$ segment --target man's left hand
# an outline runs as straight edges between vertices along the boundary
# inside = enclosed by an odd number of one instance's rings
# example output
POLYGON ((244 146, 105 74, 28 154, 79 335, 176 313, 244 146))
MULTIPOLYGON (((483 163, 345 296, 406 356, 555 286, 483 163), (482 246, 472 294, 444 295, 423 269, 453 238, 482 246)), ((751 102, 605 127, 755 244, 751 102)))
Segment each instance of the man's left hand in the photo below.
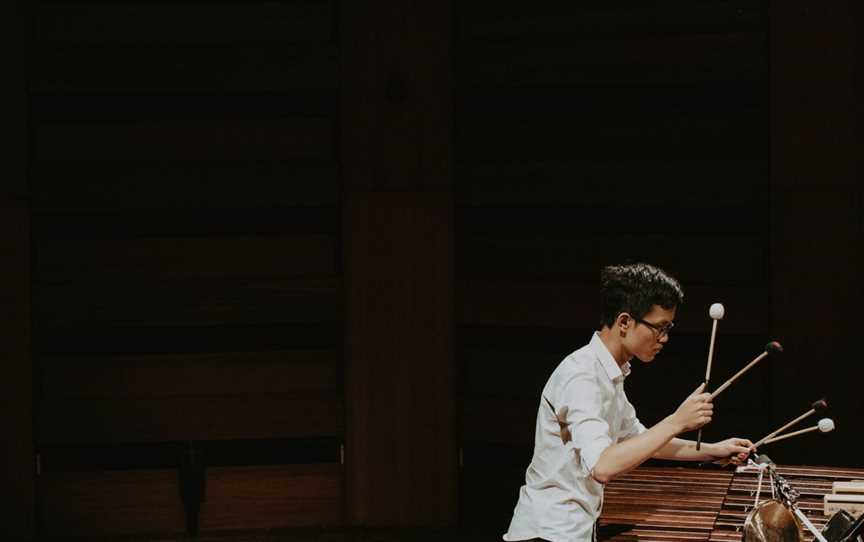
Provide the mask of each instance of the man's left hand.
POLYGON ((706 448, 706 452, 710 455, 718 459, 724 459, 737 466, 744 463, 751 452, 756 450, 750 450, 753 444, 750 440, 741 438, 733 437, 716 443, 706 448))

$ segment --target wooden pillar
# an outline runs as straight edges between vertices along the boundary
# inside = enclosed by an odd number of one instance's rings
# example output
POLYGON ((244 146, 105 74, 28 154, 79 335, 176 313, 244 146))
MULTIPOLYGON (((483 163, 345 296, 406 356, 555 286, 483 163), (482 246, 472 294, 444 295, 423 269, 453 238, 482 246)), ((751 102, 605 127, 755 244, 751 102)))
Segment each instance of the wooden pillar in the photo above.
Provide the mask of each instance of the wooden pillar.
POLYGON ((27 537, 34 535, 34 464, 32 423, 33 401, 30 320, 30 214, 27 196, 27 170, 28 162, 26 62, 29 36, 20 29, 28 28, 26 11, 20 2, 6 8, 16 16, 3 18, 5 35, 10 37, 12 58, 6 64, 6 90, 4 103, 3 126, 6 155, 0 175, 0 285, 0 397, 0 428, 3 434, 0 468, 4 469, 0 491, 2 498, 0 518, 0 532, 12 538, 27 537))
POLYGON ((856 441, 864 406, 861 389, 864 372, 859 349, 862 324, 861 255, 862 240, 860 175, 856 164, 861 151, 855 139, 855 31, 850 2, 815 3, 804 0, 773 0, 770 7, 771 165, 771 217, 770 250, 771 310, 773 334, 787 346, 782 360, 772 365, 771 418, 776 424, 791 419, 807 409, 810 402, 827 393, 838 428, 837 433, 820 441, 819 437, 792 439, 772 454, 773 460, 823 464, 860 464, 860 453, 856 441))
POLYGON ((368 526, 443 526, 455 524, 457 513, 457 450, 455 428, 454 355, 454 211, 452 181, 452 106, 451 43, 452 7, 449 1, 404 2, 399 0, 377 0, 370 2, 342 2, 340 10, 341 86, 340 151, 343 185, 343 256, 346 304, 346 507, 348 524, 368 526))

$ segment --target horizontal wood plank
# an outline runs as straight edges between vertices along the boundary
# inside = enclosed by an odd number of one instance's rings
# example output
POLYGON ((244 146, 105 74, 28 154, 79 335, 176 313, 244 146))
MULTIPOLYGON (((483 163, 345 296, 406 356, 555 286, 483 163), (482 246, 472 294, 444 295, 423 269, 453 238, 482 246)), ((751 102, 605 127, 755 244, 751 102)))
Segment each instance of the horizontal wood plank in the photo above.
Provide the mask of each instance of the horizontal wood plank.
POLYGON ((304 394, 267 394, 245 395, 181 396, 168 398, 44 399, 38 403, 38 441, 40 445, 104 444, 177 441, 341 436, 344 425, 343 402, 338 394, 327 395, 317 392, 304 394))
POLYGON ((80 398, 164 397, 196 395, 215 395, 302 392, 338 393, 342 385, 341 352, 334 350, 288 350, 265 352, 227 352, 221 353, 91 357, 48 357, 39 360, 41 396, 49 399, 80 398))
POLYGON ((76 280, 55 284, 38 284, 34 289, 34 324, 38 329, 69 328, 164 326, 193 326, 235 324, 243 325, 277 323, 331 322, 340 320, 342 314, 341 283, 335 279, 305 280, 213 280, 204 279, 170 280, 148 279, 144 277, 130 279, 117 276, 107 280, 76 280))
MULTIPOLYGON (((488 325, 522 327, 534 326, 560 328, 596 329, 600 313, 599 282, 592 281, 578 282, 543 280, 528 281, 467 279, 459 282, 459 323, 465 325, 488 325)), ((727 312, 722 324, 723 333, 739 334, 767 332, 769 324, 767 283, 763 282, 724 284, 719 281, 732 280, 734 276, 718 277, 718 284, 684 282, 685 303, 677 313, 675 333, 700 333, 709 330, 707 310, 713 302, 723 302, 727 312)), ((700 282, 706 279, 693 272, 687 278, 700 282)), ((600 263, 594 269, 595 280, 599 277, 600 263)), ((679 270, 673 266, 668 270, 679 277, 679 270)))
POLYGON ((768 163, 763 160, 691 160, 683 158, 666 160, 553 161, 535 162, 504 161, 496 163, 462 164, 457 173, 457 200, 460 205, 474 206, 553 205, 574 205, 586 207, 612 207, 637 210, 641 208, 662 207, 670 209, 705 208, 734 208, 766 207, 768 195, 768 163), (609 188, 627 185, 627 197, 622 198, 620 191, 609 188))
POLYGON ((280 45, 266 44, 240 46, 212 45, 137 46, 121 44, 117 45, 75 45, 52 48, 38 48, 34 51, 32 89, 34 93, 129 92, 195 92, 216 93, 262 91, 270 92, 294 89, 333 89, 338 87, 338 55, 334 45, 280 45))
POLYGON ((108 45, 135 43, 226 43, 239 44, 253 42, 328 42, 334 37, 334 3, 330 0, 295 0, 286 2, 280 1, 226 2, 204 4, 192 2, 151 3, 147 2, 110 2, 40 3, 35 10, 35 39, 38 44, 53 43, 98 43, 108 45))
MULTIPOLYGON (((517 278, 537 282, 542 278, 549 281, 561 282, 568 280, 587 282, 597 280, 601 266, 626 261, 649 261, 670 271, 684 283, 719 284, 747 284, 762 283, 766 279, 765 258, 765 239, 759 235, 716 235, 710 236, 688 233, 683 225, 680 234, 590 234, 569 233, 559 234, 542 232, 470 234, 465 235, 461 249, 461 272, 464 279, 504 280, 517 278)), ((514 306, 509 312, 519 309, 514 306)))
POLYGON ((321 464, 317 465, 258 467, 221 467, 209 469, 207 483, 207 501, 201 506, 201 530, 258 529, 302 526, 315 527, 335 527, 343 524, 343 471, 339 464, 321 464))
POLYGON ((461 118, 460 151, 464 162, 473 163, 496 162, 507 156, 508 161, 532 162, 562 159, 566 157, 570 160, 677 160, 685 157, 689 160, 761 160, 766 151, 763 147, 763 111, 755 109, 742 111, 662 112, 597 112, 469 113, 461 118))
MULTIPOLYGON (((53 536, 168 535, 185 532, 185 517, 178 487, 176 469, 128 471, 79 472, 54 472, 42 474, 39 481, 44 534, 53 536)), ((275 527, 336 526, 341 524, 343 487, 341 467, 337 464, 312 464, 251 467, 214 467, 207 470, 206 499, 201 508, 200 525, 201 533, 239 529, 263 529, 275 527)))
POLYGON ((41 212, 54 211, 115 211, 127 209, 234 209, 339 205, 338 171, 334 163, 299 163, 287 161, 270 161, 218 164, 206 163, 120 163, 100 161, 51 162, 35 164, 30 174, 34 208, 41 212))
POLYGON ((527 4, 513 0, 473 0, 459 4, 457 12, 458 25, 462 39, 499 38, 552 35, 585 36, 609 35, 704 33, 713 32, 724 33, 737 30, 758 29, 762 23, 762 4, 757 0, 736 0, 732 1, 712 0, 667 0, 660 4, 647 4, 639 2, 599 3, 575 3, 565 0, 551 0, 538 4, 527 4))
POLYGON ((166 237, 133 239, 45 240, 37 242, 38 260, 34 270, 36 279, 41 282, 61 282, 82 278, 93 279, 145 277, 158 277, 162 279, 198 278, 203 279, 228 278, 281 278, 307 276, 327 276, 336 274, 337 245, 334 235, 309 234, 305 235, 290 235, 207 238, 203 237, 166 237))
POLYGON ((644 38, 620 37, 604 39, 578 39, 571 33, 541 40, 535 37, 515 40, 482 40, 464 42, 460 51, 456 74, 457 87, 507 87, 600 84, 667 83, 687 81, 758 80, 767 78, 767 38, 759 31, 714 35, 678 35, 644 38))
POLYGON ((185 516, 179 491, 177 470, 153 470, 149 471, 125 471, 45 473, 38 478, 39 502, 42 512, 42 533, 50 536, 115 535, 151 533, 179 534, 185 531, 185 516))
POLYGON ((44 124, 35 128, 35 160, 39 162, 48 161, 92 161, 99 160, 111 162, 134 161, 210 161, 219 162, 300 159, 333 160, 335 150, 335 133, 332 120, 324 118, 295 118, 282 120, 256 120, 145 121, 123 124, 44 124))

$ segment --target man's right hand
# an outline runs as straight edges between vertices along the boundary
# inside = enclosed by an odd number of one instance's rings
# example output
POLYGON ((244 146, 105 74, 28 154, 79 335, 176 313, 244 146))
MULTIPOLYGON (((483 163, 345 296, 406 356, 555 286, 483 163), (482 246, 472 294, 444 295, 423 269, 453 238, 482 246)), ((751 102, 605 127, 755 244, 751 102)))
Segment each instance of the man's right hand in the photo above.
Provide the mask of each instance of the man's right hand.
POLYGON ((713 406, 710 394, 704 392, 705 383, 701 383, 692 394, 685 399, 672 416, 673 421, 682 428, 682 433, 698 429, 711 421, 713 413, 713 406))

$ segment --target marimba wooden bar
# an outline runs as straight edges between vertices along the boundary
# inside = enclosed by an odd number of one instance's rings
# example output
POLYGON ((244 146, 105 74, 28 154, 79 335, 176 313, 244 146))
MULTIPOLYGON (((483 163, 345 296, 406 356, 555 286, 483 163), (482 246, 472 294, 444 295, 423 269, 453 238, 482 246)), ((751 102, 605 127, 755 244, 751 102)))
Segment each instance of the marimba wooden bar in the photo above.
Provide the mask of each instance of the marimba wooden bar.
MULTIPOLYGON (((617 478, 607 485, 602 515, 600 519, 600 539, 612 541, 680 541, 739 542, 743 535, 743 524, 754 503, 758 480, 755 473, 737 472, 733 469, 643 466, 617 478)), ((830 517, 823 514, 823 496, 831 491, 833 482, 864 478, 864 469, 796 466, 778 466, 778 471, 800 494, 798 506, 820 530, 830 517)), ((760 500, 771 498, 771 487, 767 475, 763 482, 760 500)), ((805 540, 813 540, 812 535, 805 529, 805 540)))

